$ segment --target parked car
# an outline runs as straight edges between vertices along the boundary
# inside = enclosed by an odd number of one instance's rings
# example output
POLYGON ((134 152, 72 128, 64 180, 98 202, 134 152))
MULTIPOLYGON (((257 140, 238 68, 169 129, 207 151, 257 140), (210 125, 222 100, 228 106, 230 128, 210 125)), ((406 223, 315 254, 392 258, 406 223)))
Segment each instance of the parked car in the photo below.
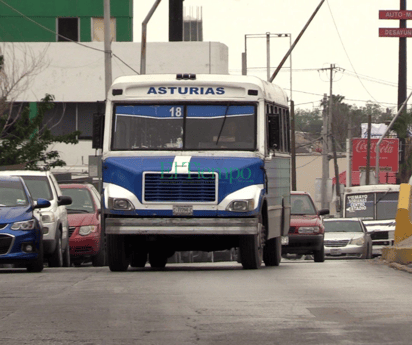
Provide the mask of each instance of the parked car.
POLYGON ((291 216, 290 227, 288 235, 289 241, 288 245, 282 245, 282 255, 286 257, 288 254, 307 255, 313 255, 314 261, 317 262, 324 262, 324 228, 322 215, 329 214, 329 209, 324 209, 318 210, 310 194, 306 192, 294 191, 291 194, 291 216))
POLYGON ((24 265, 29 272, 41 272, 43 269, 43 251, 42 230, 38 220, 34 215, 35 209, 38 209, 50 207, 50 201, 42 199, 33 200, 26 185, 20 177, 12 176, 0 176, 0 264, 13 264, 24 265))
POLYGON ((0 176, 9 175, 22 177, 33 199, 45 199, 50 202, 50 206, 34 212, 35 217, 39 220, 42 226, 44 253, 45 258, 48 262, 49 267, 70 267, 70 258, 68 228, 68 223, 66 205, 71 205, 71 198, 63 195, 53 174, 47 171, 14 170, 16 171, 0 171, 0 176))
POLYGON ((104 266, 106 253, 105 248, 105 239, 104 234, 101 230, 100 219, 100 195, 94 186, 89 184, 70 183, 72 184, 60 184, 60 187, 64 193, 72 198, 72 204, 67 207, 69 226, 70 241, 69 242, 71 259, 75 266, 79 266, 83 263, 91 261, 94 266, 104 266))
POLYGON ((335 257, 352 257, 366 259, 370 259, 372 256, 372 242, 371 233, 368 233, 364 224, 360 218, 331 218, 324 220, 325 232, 325 238, 324 243, 326 256, 335 257))

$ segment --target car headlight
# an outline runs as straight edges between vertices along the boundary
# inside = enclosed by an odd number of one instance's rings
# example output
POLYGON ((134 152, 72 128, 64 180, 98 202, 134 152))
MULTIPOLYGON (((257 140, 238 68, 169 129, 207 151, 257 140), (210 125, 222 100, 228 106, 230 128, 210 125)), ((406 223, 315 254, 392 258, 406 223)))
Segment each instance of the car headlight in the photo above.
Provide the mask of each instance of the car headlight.
POLYGON ((91 225, 89 226, 81 226, 78 233, 83 236, 87 236, 88 235, 96 230, 96 226, 91 226, 91 225))
POLYGON ((365 242, 364 237, 358 237, 360 238, 355 238, 350 241, 349 244, 362 246, 365 242))
POLYGON ((254 199, 248 199, 244 200, 234 200, 228 205, 226 209, 227 211, 238 212, 246 212, 254 210, 255 206, 254 199))
POLYGON ((313 226, 315 227, 299 227, 298 232, 300 234, 308 234, 319 233, 319 227, 317 226, 313 226))
POLYGON ((33 230, 35 226, 35 221, 36 220, 32 219, 31 220, 19 222, 15 222, 11 227, 11 230, 33 230))
POLYGON ((118 210, 133 210, 135 209, 133 205, 128 199, 122 198, 109 198, 109 209, 118 210))
POLYGON ((55 217, 54 213, 50 212, 42 212, 41 215, 41 222, 44 223, 54 223, 55 221, 55 217))

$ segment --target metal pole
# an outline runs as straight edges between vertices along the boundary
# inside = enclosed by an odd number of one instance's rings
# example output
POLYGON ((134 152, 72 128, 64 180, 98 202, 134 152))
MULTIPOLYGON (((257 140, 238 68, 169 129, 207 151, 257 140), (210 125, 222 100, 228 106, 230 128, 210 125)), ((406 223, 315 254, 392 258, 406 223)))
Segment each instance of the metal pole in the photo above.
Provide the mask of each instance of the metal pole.
POLYGON ((112 76, 111 53, 111 42, 110 13, 110 0, 104 0, 104 40, 105 62, 105 98, 106 98, 112 82, 112 76))
MULTIPOLYGON (((369 112, 368 117, 368 121, 367 140, 367 155, 366 172, 366 179, 365 184, 368 185, 370 184, 370 159, 371 153, 370 155, 371 143, 371 115, 369 112)), ((369 111, 370 113, 370 108, 369 111)))
POLYGON ((295 191, 297 190, 297 186, 296 179, 297 181, 296 174, 296 150, 295 145, 296 147, 295 130, 295 118, 294 105, 294 101, 291 100, 290 104, 291 106, 290 111, 291 109, 290 115, 291 113, 291 153, 292 159, 291 163, 292 173, 292 190, 295 191))
POLYGON ((322 172, 321 195, 321 208, 327 208, 326 197, 327 186, 326 186, 329 175, 328 159, 327 140, 328 128, 327 124, 326 101, 327 98, 325 93, 324 95, 323 104, 324 105, 323 116, 323 126, 322 133, 323 140, 322 149, 322 172))
POLYGON ((320 8, 323 4, 325 0, 322 0, 310 18, 307 23, 302 30, 295 41, 292 46, 286 54, 277 68, 273 74, 269 81, 272 82, 275 78, 279 72, 285 62, 300 39, 303 34, 304 33, 311 22, 320 8))
POLYGON ((412 95, 412 91, 407 98, 403 103, 397 113, 388 126, 386 130, 378 141, 376 147, 376 166, 375 177, 377 181, 376 185, 380 183, 379 179, 380 175, 379 173, 380 145, 382 141, 389 131, 398 117, 401 113, 412 95))
POLYGON ((349 116, 348 130, 347 149, 347 162, 346 181, 346 187, 351 187, 352 183, 352 166, 351 161, 352 157, 351 152, 351 144, 352 139, 351 128, 351 117, 349 116))
MULTIPOLYGON (((290 62, 290 97, 291 101, 293 99, 292 94, 292 54, 291 52, 289 60, 290 62)), ((290 48, 292 44, 292 39, 291 34, 289 34, 290 42, 290 48)))
POLYGON ((267 81, 270 81, 270 34, 268 31, 266 34, 266 38, 267 62, 267 81))
POLYGON ((247 75, 247 35, 245 35, 245 46, 244 61, 244 73, 241 74, 246 75, 247 75))
POLYGON ((146 17, 142 23, 142 31, 141 52, 141 59, 140 74, 146 74, 146 49, 147 29, 147 24, 161 1, 162 0, 156 0, 155 4, 154 4, 146 17))

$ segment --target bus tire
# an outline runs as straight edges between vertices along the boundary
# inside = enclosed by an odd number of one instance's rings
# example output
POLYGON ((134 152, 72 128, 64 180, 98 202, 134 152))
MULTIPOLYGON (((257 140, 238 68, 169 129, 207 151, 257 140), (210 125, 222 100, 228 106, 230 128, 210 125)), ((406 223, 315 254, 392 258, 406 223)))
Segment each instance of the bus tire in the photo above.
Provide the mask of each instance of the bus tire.
POLYGON ((279 266, 279 265, 281 261, 282 253, 281 237, 276 237, 270 239, 266 241, 264 248, 264 252, 263 259, 266 266, 279 266))
POLYGON ((143 250, 134 250, 131 255, 130 262, 130 266, 136 268, 140 268, 145 267, 147 260, 147 255, 148 257, 147 251, 143 250))
POLYGON ((120 235, 107 235, 108 262, 111 271, 126 271, 129 265, 129 261, 126 252, 125 240, 124 236, 120 235))
POLYGON ((163 268, 166 266, 167 260, 168 259, 166 255, 159 251, 155 251, 155 250, 149 252, 149 262, 152 268, 158 269, 163 268))
POLYGON ((239 241, 240 260, 242 265, 244 269, 257 269, 261 266, 263 254, 262 242, 261 238, 261 234, 256 234, 254 235, 244 235, 240 236, 239 241))

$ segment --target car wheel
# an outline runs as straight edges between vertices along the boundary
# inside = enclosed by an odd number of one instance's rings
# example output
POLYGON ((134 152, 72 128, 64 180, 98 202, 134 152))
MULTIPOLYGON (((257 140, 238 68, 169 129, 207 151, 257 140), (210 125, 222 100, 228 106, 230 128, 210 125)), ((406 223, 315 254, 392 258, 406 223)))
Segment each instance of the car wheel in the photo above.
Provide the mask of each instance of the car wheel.
POLYGON ((129 265, 129 260, 127 256, 126 249, 125 240, 124 236, 120 235, 106 235, 107 242, 108 260, 109 267, 111 271, 126 271, 129 265))
POLYGON ((98 254, 94 255, 92 259, 92 263, 94 267, 101 267, 106 265, 106 243, 105 236, 102 236, 99 250, 98 254))
POLYGON ((43 250, 43 242, 41 239, 39 246, 39 250, 37 258, 26 266, 28 272, 40 272, 43 270, 44 266, 43 255, 44 255, 43 250))
POLYGON ((157 269, 166 267, 167 259, 168 259, 166 255, 160 251, 154 250, 149 252, 149 262, 152 268, 157 268, 157 269))
POLYGON ((49 267, 62 267, 63 265, 63 260, 62 243, 62 239, 60 233, 59 235, 54 252, 51 255, 48 261, 49 265, 49 267))
POLYGON ((316 251, 315 250, 313 254, 314 258, 314 262, 324 262, 325 260, 324 247, 322 243, 322 246, 320 250, 316 251))
POLYGON ((70 248, 68 244, 67 243, 67 247, 65 251, 64 250, 63 259, 63 267, 71 267, 70 252, 70 248))
POLYGON ((263 244, 261 232, 260 231, 255 235, 244 235, 240 236, 239 241, 239 245, 240 257, 241 263, 244 269, 258 269, 261 265, 263 257, 263 244))

